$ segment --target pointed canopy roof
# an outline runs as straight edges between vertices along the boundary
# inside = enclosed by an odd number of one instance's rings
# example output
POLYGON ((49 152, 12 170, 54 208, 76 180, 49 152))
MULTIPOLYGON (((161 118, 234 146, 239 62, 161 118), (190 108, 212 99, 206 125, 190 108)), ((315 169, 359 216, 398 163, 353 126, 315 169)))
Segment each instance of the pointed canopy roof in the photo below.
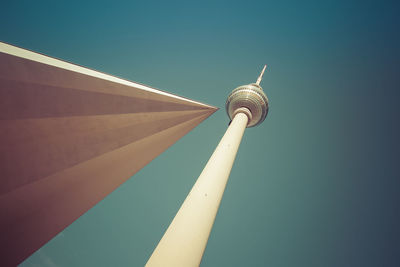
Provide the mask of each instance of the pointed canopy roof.
POLYGON ((146 86, 3 43, 0 44, 0 167, 2 171, 0 183, 0 244, 3 256, 0 260, 1 266, 13 266, 21 262, 156 157, 217 110, 217 108, 146 86))

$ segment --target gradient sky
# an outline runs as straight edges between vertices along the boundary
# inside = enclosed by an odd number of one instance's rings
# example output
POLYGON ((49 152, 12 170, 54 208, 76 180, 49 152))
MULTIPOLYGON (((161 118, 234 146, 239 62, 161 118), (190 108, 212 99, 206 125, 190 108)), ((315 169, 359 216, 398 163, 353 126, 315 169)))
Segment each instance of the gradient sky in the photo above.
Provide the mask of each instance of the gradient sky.
POLYGON ((255 81, 264 63, 269 67, 262 84, 270 100, 270 113, 262 125, 246 130, 202 262, 202 266, 400 266, 399 123, 398 117, 400 45, 400 7, 395 1, 241 1, 63 1, 7 1, 1 5, 0 40, 9 43, 213 105, 221 109, 192 131, 25 261, 21 266, 143 266, 171 221, 226 129, 228 122, 224 107, 226 97, 234 87, 255 81))

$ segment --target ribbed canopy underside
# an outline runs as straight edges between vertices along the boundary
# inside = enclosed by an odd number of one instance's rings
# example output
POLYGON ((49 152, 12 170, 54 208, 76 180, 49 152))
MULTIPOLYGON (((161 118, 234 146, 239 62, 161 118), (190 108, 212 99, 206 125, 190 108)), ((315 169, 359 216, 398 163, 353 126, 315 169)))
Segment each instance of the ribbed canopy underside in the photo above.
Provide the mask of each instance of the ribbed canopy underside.
POLYGON ((0 189, 0 245, 2 249, 1 266, 14 266, 22 261, 92 207, 152 160, 209 116, 216 111, 214 107, 179 97, 144 86, 5 44, 0 42, 0 168, 1 172, 0 189))

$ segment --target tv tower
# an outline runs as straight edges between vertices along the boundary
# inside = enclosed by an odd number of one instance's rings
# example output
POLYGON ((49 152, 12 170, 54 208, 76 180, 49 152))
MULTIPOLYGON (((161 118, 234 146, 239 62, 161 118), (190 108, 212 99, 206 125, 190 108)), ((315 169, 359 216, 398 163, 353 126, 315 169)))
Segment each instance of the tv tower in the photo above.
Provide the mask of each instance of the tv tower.
POLYGON ((147 262, 146 266, 199 266, 225 189, 234 160, 246 127, 252 127, 258 125, 263 122, 267 115, 268 111, 268 99, 260 85, 266 66, 266 64, 256 82, 256 83, 240 86, 232 91, 228 97, 226 103, 226 110, 231 122, 227 130, 178 212, 147 262))

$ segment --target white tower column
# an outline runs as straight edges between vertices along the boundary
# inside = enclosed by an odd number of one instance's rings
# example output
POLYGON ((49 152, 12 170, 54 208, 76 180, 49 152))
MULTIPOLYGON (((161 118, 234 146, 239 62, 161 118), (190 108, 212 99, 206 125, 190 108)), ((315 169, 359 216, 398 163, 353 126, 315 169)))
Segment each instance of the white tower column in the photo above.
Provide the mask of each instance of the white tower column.
POLYGON ((248 122, 248 116, 241 112, 235 116, 223 137, 203 170, 169 227, 148 261, 146 266, 199 266, 224 192, 239 145, 248 122))
POLYGON ((211 157, 170 225, 149 259, 146 266, 150 267, 154 266, 167 267, 184 267, 199 266, 222 198, 230 172, 242 138, 245 128, 255 126, 263 122, 267 115, 268 111, 268 99, 259 84, 261 80, 266 67, 265 65, 256 83, 241 86, 232 91, 227 100, 226 105, 227 112, 232 121, 226 132, 211 157))

